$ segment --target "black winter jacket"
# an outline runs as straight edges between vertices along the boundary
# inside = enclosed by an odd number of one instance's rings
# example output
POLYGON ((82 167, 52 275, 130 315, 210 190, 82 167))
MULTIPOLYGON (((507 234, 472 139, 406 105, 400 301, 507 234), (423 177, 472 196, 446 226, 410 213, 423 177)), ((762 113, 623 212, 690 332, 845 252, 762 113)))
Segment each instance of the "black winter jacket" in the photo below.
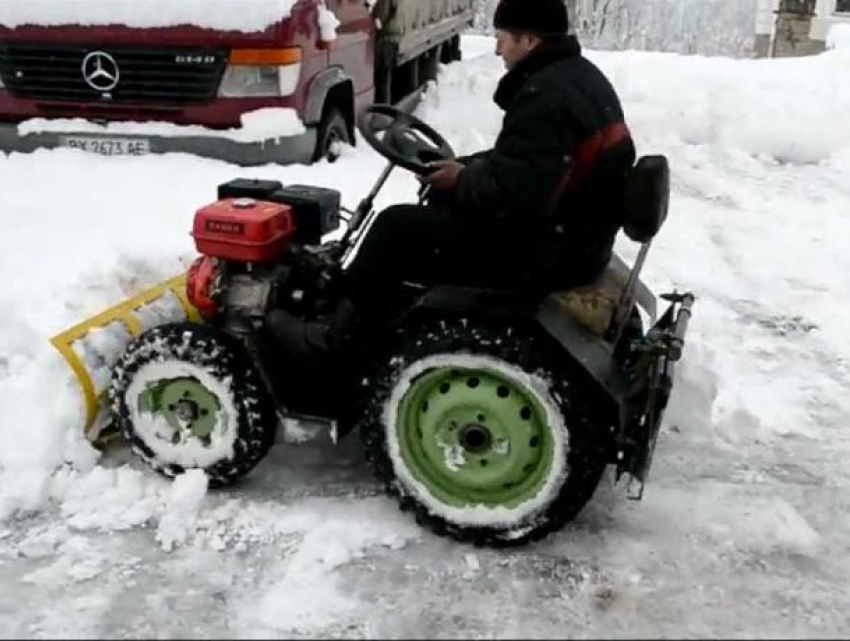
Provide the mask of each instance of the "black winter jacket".
POLYGON ((461 172, 453 200, 456 211, 511 234, 514 242, 557 244, 562 263, 592 262, 596 268, 608 262, 617 232, 622 224, 622 196, 626 173, 635 161, 635 149, 625 124, 621 104, 612 86, 599 69, 583 56, 577 38, 570 36, 542 45, 503 77, 493 98, 505 112, 503 127, 492 150, 461 159, 468 166, 461 172))

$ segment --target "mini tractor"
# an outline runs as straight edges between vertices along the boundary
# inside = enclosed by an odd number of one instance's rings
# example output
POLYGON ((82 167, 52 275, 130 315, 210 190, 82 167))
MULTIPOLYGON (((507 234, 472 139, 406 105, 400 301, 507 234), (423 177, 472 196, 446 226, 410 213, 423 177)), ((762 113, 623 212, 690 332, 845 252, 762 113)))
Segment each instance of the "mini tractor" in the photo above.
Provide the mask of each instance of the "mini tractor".
POLYGON ((336 305, 347 260, 375 215, 374 200, 396 165, 423 175, 432 160, 455 157, 449 143, 426 123, 394 107, 375 105, 361 112, 357 125, 365 140, 390 161, 373 188, 354 211, 343 210, 337 190, 241 178, 218 186, 218 200, 196 212, 192 233, 200 255, 187 272, 53 339, 79 376, 87 402, 90 435, 95 439, 97 426, 111 425, 155 471, 172 478, 190 469, 204 469, 212 485, 225 486, 245 476, 267 455, 286 419, 322 421, 340 438, 358 432, 371 470, 406 511, 435 532, 480 545, 516 545, 540 538, 571 521, 592 497, 607 466, 629 479, 630 497, 641 498, 683 347, 694 298, 690 293, 665 293, 666 309, 658 315, 656 298, 639 277, 651 244, 668 216, 669 169, 664 156, 642 156, 631 170, 624 195, 624 233, 641 246, 631 269, 616 254, 597 283, 539 296, 521 292, 438 285, 419 290, 409 307, 373 340, 358 348, 347 366, 307 375, 277 357, 263 324, 269 311, 280 308, 307 321, 322 318, 336 305), (125 328, 124 348, 97 362, 72 346, 90 330, 113 323, 125 328), (144 324, 139 314, 169 296, 181 314, 171 320, 150 312, 144 324))

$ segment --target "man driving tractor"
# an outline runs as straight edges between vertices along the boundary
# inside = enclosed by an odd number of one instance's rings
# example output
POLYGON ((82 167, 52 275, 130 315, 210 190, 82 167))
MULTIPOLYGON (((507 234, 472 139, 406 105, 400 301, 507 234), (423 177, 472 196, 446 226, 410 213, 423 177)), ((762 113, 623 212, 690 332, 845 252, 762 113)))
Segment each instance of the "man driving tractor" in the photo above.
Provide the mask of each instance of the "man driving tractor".
MULTIPOLYGON (((389 162, 371 191, 351 214, 343 237, 322 242, 339 224, 339 192, 316 185, 291 185, 240 178, 218 186, 217 201, 196 211, 192 229, 199 255, 185 277, 185 313, 195 310, 202 321, 166 322, 138 333, 114 363, 106 396, 114 423, 139 457, 159 473, 173 479, 190 469, 203 469, 212 485, 228 485, 244 477, 268 454, 281 430, 287 434, 292 422, 328 426, 333 440, 357 432, 369 467, 398 505, 436 533, 481 545, 514 545, 542 538, 572 520, 592 497, 608 465, 630 478, 632 498, 642 497, 684 342, 695 296, 674 291, 660 296, 669 303, 659 316, 656 297, 639 278, 650 246, 668 216, 670 167, 664 155, 645 155, 638 159, 614 89, 569 36, 563 0, 502 0, 496 11, 497 50, 508 68, 495 97, 506 115, 493 149, 458 160, 446 139, 426 123, 395 106, 376 104, 361 110, 356 124, 366 143, 389 162), (397 165, 421 177, 420 203, 376 211, 374 200, 397 165), (641 247, 631 269, 612 252, 618 230, 641 247)), ((159 287, 96 317, 97 322, 125 315, 161 294, 159 287)), ((72 367, 83 368, 69 338, 58 343, 72 367)), ((94 411, 98 401, 91 377, 81 382, 94 411)))
POLYGON ((306 323, 281 309, 267 315, 267 326, 285 356, 318 371, 363 330, 376 330, 409 302, 412 294, 436 283, 546 293, 596 281, 611 259, 615 237, 622 224, 622 202, 626 175, 637 159, 618 96, 602 72, 583 56, 577 38, 568 34, 568 16, 563 0, 502 0, 495 11, 496 51, 508 69, 495 92, 494 101, 505 111, 503 127, 492 149, 463 158, 435 161, 432 172, 420 177, 427 195, 425 205, 397 205, 384 210, 367 231, 345 275, 346 294, 329 323, 306 323))

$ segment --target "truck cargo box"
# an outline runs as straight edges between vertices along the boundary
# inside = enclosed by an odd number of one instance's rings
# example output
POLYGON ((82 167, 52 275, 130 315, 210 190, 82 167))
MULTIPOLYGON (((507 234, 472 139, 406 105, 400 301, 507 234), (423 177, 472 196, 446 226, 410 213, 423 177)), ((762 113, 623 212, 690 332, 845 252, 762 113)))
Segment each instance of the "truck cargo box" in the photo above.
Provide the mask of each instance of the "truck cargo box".
POLYGON ((395 52, 397 64, 403 63, 454 34, 459 33, 472 25, 474 16, 474 0, 378 0, 372 12, 377 21, 379 38, 395 52))

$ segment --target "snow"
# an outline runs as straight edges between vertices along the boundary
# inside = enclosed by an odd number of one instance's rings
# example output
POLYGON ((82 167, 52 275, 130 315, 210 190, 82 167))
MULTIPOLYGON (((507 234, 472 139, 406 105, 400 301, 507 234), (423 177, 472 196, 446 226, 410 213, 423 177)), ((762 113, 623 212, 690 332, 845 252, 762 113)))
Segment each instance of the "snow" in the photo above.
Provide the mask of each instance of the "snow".
POLYGON ((328 42, 335 40, 337 35, 337 28, 341 23, 334 13, 328 8, 324 0, 318 7, 318 17, 321 41, 328 42))
MULTIPOLYGON (((431 513, 450 521, 468 526, 488 526, 501 527, 516 524, 516 537, 522 536, 538 514, 547 508, 556 497, 569 471, 567 467, 567 455, 569 451, 569 433, 550 391, 550 385, 538 375, 526 373, 519 368, 490 357, 468 354, 436 354, 417 361, 404 369, 385 406, 383 421, 387 439, 388 453, 397 477, 404 486, 406 491, 417 498, 431 513), (499 508, 482 505, 461 509, 441 502, 410 470, 403 458, 396 428, 400 403, 415 379, 429 370, 449 367, 459 367, 475 370, 491 371, 522 384, 524 392, 530 394, 546 413, 545 422, 552 427, 553 464, 539 493, 513 508, 499 508)), ((445 447, 447 468, 458 469, 466 463, 464 454, 445 447)))
POLYGON ((48 26, 73 24, 90 25, 124 24, 132 27, 147 28, 192 25, 212 29, 241 31, 246 32, 261 31, 281 20, 288 18, 296 0, 24 0, 0 0, 0 25, 12 28, 25 25, 44 25, 48 26))
POLYGON ((263 600, 249 611, 246 618, 270 632, 284 630, 304 633, 336 624, 341 620, 358 621, 367 605, 351 597, 337 583, 333 571, 343 565, 364 557, 374 548, 401 550, 420 535, 413 524, 404 525, 396 532, 387 532, 383 527, 358 516, 345 516, 328 521, 309 511, 291 516, 302 519, 297 531, 304 532, 302 541, 293 554, 286 559, 279 571, 281 578, 270 586, 263 600))
POLYGON ((166 498, 164 514, 160 519, 156 534, 156 540, 165 550, 170 551, 176 545, 184 542, 191 533, 195 531, 195 526, 201 506, 206 495, 208 487, 208 479, 203 470, 195 469, 186 471, 175 479, 166 498))
POLYGON ((220 130, 215 130, 199 125, 178 125, 173 123, 152 121, 142 122, 112 122, 101 124, 78 118, 59 118, 55 119, 33 118, 25 120, 18 125, 18 135, 35 134, 49 132, 67 134, 71 133, 122 134, 140 135, 164 137, 198 137, 211 136, 223 138, 242 143, 262 142, 266 140, 299 135, 307 131, 294 109, 269 107, 248 112, 240 116, 242 127, 220 130))
MULTIPOLYGON (((850 475, 847 468, 850 370, 850 257, 846 249, 850 226, 850 151, 848 49, 837 48, 810 58, 754 61, 629 52, 589 52, 618 86, 641 152, 668 154, 674 171, 671 215, 650 253, 643 277, 654 290, 690 289, 699 297, 644 501, 629 503, 608 479, 574 526, 540 544, 519 550, 476 550, 477 569, 465 558, 471 549, 424 533, 386 497, 366 471, 356 438, 331 445, 278 443, 270 458, 236 488, 204 494, 198 475, 167 482, 132 460, 124 447, 98 453, 82 439, 83 406, 66 364, 47 341, 57 332, 187 268, 195 253, 190 232, 193 212, 215 198, 215 185, 241 175, 337 188, 352 209, 386 163, 363 145, 345 151, 338 164, 244 169, 187 155, 105 158, 67 149, 0 156, 0 628, 9 637, 361 636, 391 638, 418 636, 516 637, 841 636, 846 633, 850 475)), ((503 69, 486 39, 464 40, 478 57, 445 67, 418 112, 464 154, 491 143, 501 119, 489 96, 503 69)), ((413 200, 418 184, 407 172, 396 171, 376 204, 413 200)), ((8 21, 47 3, 1 4, 8 21)), ((617 248, 628 261, 637 248, 622 237, 617 248)))
POLYGON ((826 39, 826 47, 829 49, 850 48, 850 24, 844 23, 835 23, 830 26, 826 39))

